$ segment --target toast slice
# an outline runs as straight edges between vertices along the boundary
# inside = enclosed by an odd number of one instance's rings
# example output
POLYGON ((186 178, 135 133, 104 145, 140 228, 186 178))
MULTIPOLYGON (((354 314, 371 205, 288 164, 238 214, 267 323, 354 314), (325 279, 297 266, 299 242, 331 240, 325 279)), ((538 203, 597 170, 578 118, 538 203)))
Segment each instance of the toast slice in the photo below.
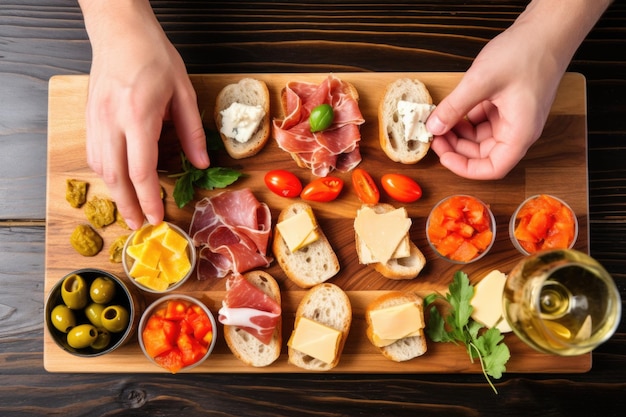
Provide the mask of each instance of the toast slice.
POLYGON ((383 98, 379 104, 378 114, 379 128, 379 140, 382 149, 391 160, 406 164, 415 164, 425 156, 430 148, 430 142, 424 142, 416 140, 405 141, 404 125, 398 110, 398 102, 402 100, 417 103, 432 104, 433 100, 426 86, 420 80, 403 78, 395 81, 387 86, 383 98))
MULTIPOLYGON (((288 278, 301 288, 309 288, 326 281, 336 275, 340 269, 339 261, 330 243, 318 224, 317 231, 319 236, 317 240, 292 253, 277 227, 275 231, 272 246, 274 256, 288 278)), ((303 211, 309 210, 313 214, 311 206, 305 203, 298 202, 290 205, 281 211, 277 220, 279 223, 303 211)))
MULTIPOLYGON (((421 251, 413 241, 409 240, 410 253, 408 257, 390 259, 384 263, 377 262, 371 264, 377 272, 389 279, 398 280, 406 280, 416 278, 422 270, 426 263, 426 259, 421 251)), ((366 251, 365 244, 355 231, 355 241, 357 254, 361 263, 363 263, 364 255, 366 251)), ((383 213, 392 211, 396 208, 390 204, 380 203, 378 204, 369 206, 377 213, 383 213)))
POLYGON ((234 84, 229 84, 222 89, 216 98, 214 114, 214 119, 221 138, 228 154, 235 159, 240 159, 249 157, 255 155, 264 147, 268 140, 270 135, 270 100, 269 91, 265 82, 251 78, 244 78, 234 84), (226 136, 220 131, 223 124, 221 111, 228 109, 232 103, 238 103, 251 106, 261 106, 265 114, 251 138, 247 141, 242 143, 233 138, 226 136))
MULTIPOLYGON (((422 355, 427 352, 427 344, 424 329, 420 329, 419 335, 402 338, 389 345, 381 347, 377 347, 384 356, 391 360, 398 362, 406 361, 422 355)), ((378 298, 371 303, 366 308, 365 317, 367 325, 367 338, 374 344, 371 318, 370 313, 375 310, 399 305, 407 303, 415 303, 418 307, 423 319, 423 299, 414 293, 406 293, 398 291, 393 291, 378 298)))
MULTIPOLYGON (((264 344, 246 331, 236 326, 228 325, 224 325, 224 337, 227 344, 233 355, 243 362, 254 367, 263 367, 272 364, 280 355, 282 343, 282 328, 281 321, 279 321, 269 344, 264 344)), ((281 295, 279 286, 274 278, 266 272, 262 271, 252 271, 244 274, 244 278, 275 300, 280 306, 281 302, 281 295)))
POLYGON ((298 306, 296 313, 296 320, 300 317, 304 317, 337 330, 341 332, 341 337, 336 350, 334 359, 331 363, 327 363, 312 357, 290 347, 288 349, 288 358, 289 362, 299 367, 307 370, 322 371, 326 371, 336 367, 339 362, 342 351, 349 333, 352 320, 352 309, 350 301, 347 295, 341 288, 334 284, 330 283, 322 283, 310 289, 305 295, 298 306))

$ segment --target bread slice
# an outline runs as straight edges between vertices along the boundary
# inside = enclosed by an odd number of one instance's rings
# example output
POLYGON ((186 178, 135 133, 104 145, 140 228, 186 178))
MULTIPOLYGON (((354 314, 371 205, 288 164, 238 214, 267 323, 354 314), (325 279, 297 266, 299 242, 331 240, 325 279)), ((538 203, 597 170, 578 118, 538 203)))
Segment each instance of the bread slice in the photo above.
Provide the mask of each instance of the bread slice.
MULTIPOLYGON (((247 364, 256 367, 263 367, 272 364, 280 355, 282 343, 282 323, 279 321, 269 344, 264 344, 255 337, 246 331, 236 326, 228 325, 224 325, 224 338, 230 350, 238 359, 247 364)), ((281 302, 280 288, 275 279, 269 273, 262 271, 252 271, 244 274, 244 278, 275 300, 280 306, 281 302)))
POLYGON ((244 78, 234 84, 230 84, 224 87, 217 96, 214 114, 215 122, 219 133, 222 123, 222 116, 220 112, 228 108, 231 104, 236 102, 242 104, 253 106, 260 105, 266 113, 250 140, 244 143, 228 137, 220 132, 220 136, 227 152, 233 159, 240 159, 252 156, 256 154, 264 147, 268 140, 270 135, 270 100, 269 91, 265 82, 251 78, 244 78))
MULTIPOLYGON (((426 258, 414 242, 409 240, 410 250, 410 256, 402 258, 391 259, 385 263, 378 262, 371 264, 377 272, 389 279, 398 280, 406 280, 416 278, 422 270, 426 263, 426 258)), ((383 213, 392 211, 396 208, 390 204, 382 203, 370 206, 377 213, 383 213)), ((359 260, 363 259, 364 247, 364 243, 355 231, 355 241, 356 249, 359 260)))
POLYGON ((432 97, 424 84, 420 80, 405 78, 401 78, 388 85, 386 88, 383 98, 379 104, 378 114, 379 128, 379 137, 381 148, 390 159, 396 162, 400 162, 406 164, 412 164, 416 163, 424 157, 430 148, 430 142, 427 143, 415 140, 409 141, 404 141, 404 125, 401 118, 398 113, 398 101, 403 100, 418 103, 433 104, 432 97))
POLYGON ((307 355, 290 347, 288 349, 288 358, 289 362, 303 369, 319 371, 325 371, 336 367, 339 362, 342 351, 349 333, 352 320, 352 310, 350 301, 347 295, 341 288, 334 284, 330 283, 322 283, 310 289, 305 295, 298 306, 296 313, 296 319, 299 317, 304 317, 324 325, 335 329, 341 332, 341 338, 335 356, 335 360, 331 363, 327 363, 307 355))
MULTIPOLYGON (((275 231, 272 247, 274 256, 288 278, 301 288, 309 288, 326 281, 336 275, 340 269, 339 261, 330 243, 318 224, 319 238, 314 242, 294 252, 290 250, 277 227, 275 231)), ((290 205, 281 211, 277 220, 279 223, 303 211, 312 210, 311 206, 305 203, 298 202, 290 205)))
MULTIPOLYGON (((427 351, 427 344, 424 329, 421 330, 419 335, 404 338, 384 347, 377 347, 386 358, 398 362, 406 361, 422 355, 427 351)), ((365 317, 367 325, 367 337, 373 344, 373 333, 370 313, 375 310, 390 307, 407 303, 415 303, 418 307, 423 318, 423 299, 416 294, 407 292, 393 291, 378 298, 371 303, 366 308, 365 317)))

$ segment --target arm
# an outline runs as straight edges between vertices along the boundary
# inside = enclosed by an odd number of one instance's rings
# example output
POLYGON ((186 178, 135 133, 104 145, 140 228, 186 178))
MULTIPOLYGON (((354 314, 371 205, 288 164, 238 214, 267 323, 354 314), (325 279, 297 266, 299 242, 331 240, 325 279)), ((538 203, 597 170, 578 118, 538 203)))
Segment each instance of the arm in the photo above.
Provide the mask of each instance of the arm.
POLYGON ((436 136, 431 146, 439 156, 442 164, 460 176, 477 179, 494 179, 503 177, 515 166, 541 134, 562 77, 576 50, 611 2, 607 0, 534 0, 509 28, 487 44, 477 57, 457 87, 440 103, 427 122, 427 127, 436 136))
POLYGON ((163 121, 171 119, 175 125, 183 150, 191 162, 201 169, 209 165, 204 132, 196 100, 196 95, 179 54, 167 38, 155 16, 148 0, 79 0, 93 52, 86 116, 87 136, 87 160, 89 165, 106 183, 119 210, 131 228, 136 229, 142 225, 145 217, 153 224, 162 221, 164 214, 157 171, 158 143, 163 121))

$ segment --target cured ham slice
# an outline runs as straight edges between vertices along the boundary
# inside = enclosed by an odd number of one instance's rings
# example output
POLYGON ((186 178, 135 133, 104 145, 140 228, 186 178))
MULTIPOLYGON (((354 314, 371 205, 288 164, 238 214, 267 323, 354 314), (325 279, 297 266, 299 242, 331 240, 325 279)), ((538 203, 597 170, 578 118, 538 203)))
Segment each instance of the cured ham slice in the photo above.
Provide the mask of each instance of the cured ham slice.
POLYGON ((359 126, 365 122, 356 100, 349 92, 349 85, 331 74, 326 80, 319 85, 312 83, 294 81, 287 84, 284 94, 284 101, 286 117, 282 120, 274 120, 274 136, 280 148, 292 154, 296 154, 300 160, 318 176, 325 176, 335 169, 344 172, 351 171, 361 160, 359 142, 361 138, 359 126), (323 103, 330 104, 333 108, 334 118, 330 127, 322 131, 314 133, 310 131, 309 117, 312 109, 323 103))
POLYGON ((226 191, 211 197, 206 197, 196 204, 190 227, 190 234, 195 246, 199 248, 199 261, 197 273, 198 279, 203 280, 213 277, 223 278, 230 272, 238 274, 260 266, 268 266, 273 259, 266 255, 271 231, 271 212, 267 205, 258 201, 249 189, 232 191, 226 191))
POLYGON ((275 300, 251 283, 241 275, 229 278, 226 295, 222 303, 222 307, 219 311, 218 319, 222 324, 236 326, 246 331, 263 343, 266 344, 270 343, 273 334, 281 318, 281 307, 275 300))

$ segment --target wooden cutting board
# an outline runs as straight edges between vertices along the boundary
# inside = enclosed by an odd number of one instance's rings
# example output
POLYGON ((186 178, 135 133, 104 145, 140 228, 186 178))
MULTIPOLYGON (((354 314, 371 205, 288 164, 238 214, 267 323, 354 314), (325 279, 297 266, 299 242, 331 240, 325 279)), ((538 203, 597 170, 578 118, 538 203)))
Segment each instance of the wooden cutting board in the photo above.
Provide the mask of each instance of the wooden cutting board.
MULTIPOLYGON (((425 82, 437 104, 459 83, 462 73, 340 73, 335 75, 354 84, 360 93, 360 107, 366 122, 362 127, 362 165, 377 181, 385 173, 400 172, 410 175, 422 185, 424 196, 406 207, 412 219, 411 238, 425 254, 428 264, 416 279, 408 281, 389 281, 369 267, 358 263, 354 244, 353 218, 360 203, 351 188, 349 175, 339 174, 347 183, 340 198, 332 203, 312 203, 318 220, 338 255, 342 271, 330 281, 345 289, 351 300, 354 314, 352 328, 339 365, 332 372, 361 373, 480 373, 480 364, 471 364, 463 347, 431 342, 424 356, 400 364, 387 360, 370 344, 365 335, 364 311, 368 303, 383 292, 393 290, 411 290, 423 295, 446 289, 455 271, 462 269, 474 284, 494 268, 508 273, 522 257, 513 247, 508 236, 508 221, 517 205, 527 197, 539 193, 550 193, 567 201, 577 213, 580 231, 575 248, 588 253, 588 208, 585 80, 581 75, 569 73, 563 79, 542 136, 516 168, 505 179, 494 181, 476 181, 460 178, 439 165, 436 155, 432 152, 416 165, 404 165, 390 161, 378 146, 377 107, 387 84, 400 77, 416 77, 425 82), (425 222, 430 209, 442 198, 455 193, 472 194, 490 204, 497 221, 496 242, 488 255, 475 263, 460 267, 438 258, 428 246, 425 235, 425 222)), ((109 195, 103 183, 86 165, 84 116, 88 76, 55 76, 49 83, 49 111, 45 285, 46 295, 54 283, 73 270, 89 267, 104 269, 126 279, 121 265, 108 262, 107 246, 117 237, 129 232, 114 224, 101 232, 106 248, 96 257, 86 258, 76 253, 69 244, 69 237, 75 226, 85 221, 83 210, 71 207, 65 200, 65 180, 72 177, 90 182, 89 197, 109 195)), ((212 165, 241 169, 248 175, 230 188, 249 187, 260 201, 266 202, 271 209, 274 223, 279 212, 292 201, 268 192, 262 178, 269 169, 282 168, 294 172, 306 185, 313 177, 307 170, 298 168, 291 158, 271 140, 264 150, 254 157, 236 161, 224 154, 212 155, 212 165)), ((293 328, 294 312, 304 292, 286 278, 275 262, 267 269, 280 283, 283 294, 283 353, 276 363, 259 369, 246 366, 231 354, 220 333, 213 355, 204 363, 189 372, 304 372, 287 362, 286 342, 293 328)), ((112 354, 90 359, 75 358, 57 347, 46 330, 44 338, 44 366, 50 372, 165 372, 143 357, 136 339, 112 354)), ((282 117, 279 105, 280 90, 291 80, 322 82, 329 74, 217 74, 192 76, 206 128, 216 130, 212 118, 215 97, 221 88, 248 75, 265 81, 270 89, 272 117, 282 117)), ((585 372, 591 368, 591 354, 568 358, 540 354, 525 345, 512 333, 505 340, 512 353, 506 372, 585 372)), ((171 196, 174 182, 168 175, 180 171, 180 148, 172 126, 165 126, 160 143, 161 182, 165 190, 166 219, 188 229, 194 204, 178 210, 171 196)), ((219 308, 224 292, 224 280, 198 281, 192 278, 178 291, 201 298, 215 314, 219 308)), ((197 200, 211 193, 198 191, 197 200)), ((145 295, 146 302, 154 301, 154 296, 145 295)), ((400 205, 383 197, 382 201, 400 205)))

